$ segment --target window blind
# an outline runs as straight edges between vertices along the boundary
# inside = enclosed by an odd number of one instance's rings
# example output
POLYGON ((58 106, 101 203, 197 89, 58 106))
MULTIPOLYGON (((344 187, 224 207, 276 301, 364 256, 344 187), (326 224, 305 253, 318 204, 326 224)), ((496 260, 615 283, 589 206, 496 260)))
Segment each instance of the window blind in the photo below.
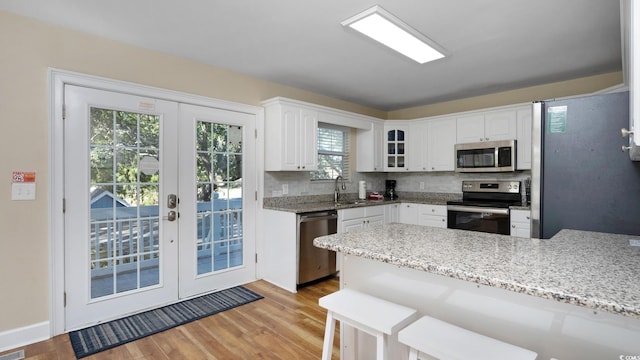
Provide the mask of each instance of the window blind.
POLYGON ((318 170, 311 173, 311 180, 333 180, 340 174, 347 181, 350 177, 349 150, 349 139, 350 129, 345 127, 320 123, 318 126, 317 138, 318 142, 318 170))

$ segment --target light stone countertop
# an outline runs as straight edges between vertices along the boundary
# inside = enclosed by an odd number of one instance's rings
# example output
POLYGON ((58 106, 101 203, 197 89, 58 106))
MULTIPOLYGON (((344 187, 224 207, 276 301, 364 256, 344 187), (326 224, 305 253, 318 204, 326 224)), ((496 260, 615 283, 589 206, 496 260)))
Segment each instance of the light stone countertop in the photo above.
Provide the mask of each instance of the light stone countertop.
POLYGON ((344 194, 344 201, 341 205, 336 205, 333 200, 333 195, 298 196, 286 197, 265 198, 263 208, 273 210, 297 213, 302 213, 319 211, 349 209, 349 208, 384 205, 389 204, 412 203, 436 205, 446 205, 448 200, 459 200, 462 195, 454 193, 420 193, 400 192, 400 198, 396 200, 357 200, 357 194, 344 194))
POLYGON ((314 240, 315 246, 383 262, 530 295, 640 319, 640 247, 630 245, 628 240, 639 236, 619 235, 571 230, 563 230, 548 240, 529 239, 477 232, 401 224, 390 224, 347 233, 320 237, 314 240))

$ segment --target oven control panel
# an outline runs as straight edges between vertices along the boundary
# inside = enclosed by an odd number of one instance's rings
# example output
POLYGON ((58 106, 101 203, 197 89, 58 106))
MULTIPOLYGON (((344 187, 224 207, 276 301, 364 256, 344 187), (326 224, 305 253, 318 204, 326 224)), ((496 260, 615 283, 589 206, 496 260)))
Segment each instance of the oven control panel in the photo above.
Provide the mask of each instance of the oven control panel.
POLYGON ((483 181, 469 180, 462 182, 462 192, 485 192, 508 193, 520 193, 520 181, 483 181))

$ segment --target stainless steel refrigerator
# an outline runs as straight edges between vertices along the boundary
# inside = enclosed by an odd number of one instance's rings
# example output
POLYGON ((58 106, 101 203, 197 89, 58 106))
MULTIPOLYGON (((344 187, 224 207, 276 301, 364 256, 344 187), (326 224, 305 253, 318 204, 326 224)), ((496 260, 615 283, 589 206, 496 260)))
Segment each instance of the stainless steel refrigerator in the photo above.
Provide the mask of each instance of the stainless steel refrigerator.
POLYGON ((628 140, 620 136, 621 128, 629 127, 629 91, 610 94, 579 97, 561 100, 539 102, 533 103, 533 157, 531 189, 532 238, 548 239, 562 229, 569 229, 635 235, 640 235, 640 162, 631 162, 627 153, 622 152, 621 148, 628 140))

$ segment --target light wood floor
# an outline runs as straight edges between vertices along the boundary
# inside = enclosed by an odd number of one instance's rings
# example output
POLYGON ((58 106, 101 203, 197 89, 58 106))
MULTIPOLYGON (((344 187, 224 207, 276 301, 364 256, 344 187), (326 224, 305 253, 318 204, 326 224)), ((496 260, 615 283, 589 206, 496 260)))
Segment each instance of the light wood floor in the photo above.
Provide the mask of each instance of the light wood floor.
MULTIPOLYGON (((264 296, 264 299, 248 304, 193 322, 84 358, 89 360, 114 359, 264 359, 317 359, 321 357, 326 315, 326 311, 318 306, 318 298, 338 290, 339 280, 335 278, 300 289, 297 294, 292 294, 264 281, 257 281, 244 286, 264 296)), ((23 349, 27 359, 76 359, 67 335, 63 334, 48 340, 17 349, 0 353, 0 355, 23 349)), ((332 359, 339 359, 339 329, 337 326, 332 359)))

